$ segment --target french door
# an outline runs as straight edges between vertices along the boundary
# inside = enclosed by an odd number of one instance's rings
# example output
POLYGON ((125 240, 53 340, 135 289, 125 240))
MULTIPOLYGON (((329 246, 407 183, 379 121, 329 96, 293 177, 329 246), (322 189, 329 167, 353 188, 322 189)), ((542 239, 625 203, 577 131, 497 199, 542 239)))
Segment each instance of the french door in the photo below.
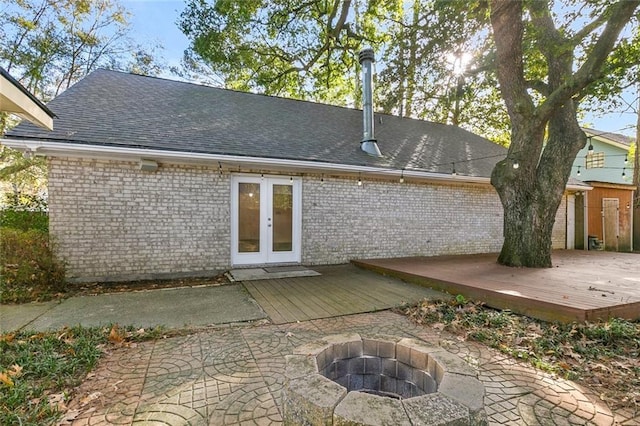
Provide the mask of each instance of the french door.
POLYGON ((231 219, 232 261, 233 265, 301 262, 301 179, 270 177, 232 176, 232 215, 231 219))

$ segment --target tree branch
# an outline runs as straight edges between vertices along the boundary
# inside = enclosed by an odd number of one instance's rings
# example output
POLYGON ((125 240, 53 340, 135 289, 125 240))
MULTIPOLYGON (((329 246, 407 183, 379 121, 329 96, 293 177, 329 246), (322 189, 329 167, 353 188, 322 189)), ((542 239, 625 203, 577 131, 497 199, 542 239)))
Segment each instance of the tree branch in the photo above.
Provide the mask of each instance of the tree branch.
POLYGON ((522 43, 524 33, 523 14, 523 2, 519 0, 492 0, 490 17, 496 46, 497 70, 498 78, 508 112, 514 126, 521 122, 532 118, 534 110, 533 102, 527 92, 527 83, 524 77, 523 48, 522 43))
POLYGON ((546 121, 558 106, 563 104, 599 78, 604 64, 622 30, 626 25, 640 4, 640 0, 627 0, 618 2, 612 6, 611 13, 605 28, 590 53, 583 65, 576 71, 572 77, 568 79, 548 96, 546 100, 538 107, 538 116, 546 121))

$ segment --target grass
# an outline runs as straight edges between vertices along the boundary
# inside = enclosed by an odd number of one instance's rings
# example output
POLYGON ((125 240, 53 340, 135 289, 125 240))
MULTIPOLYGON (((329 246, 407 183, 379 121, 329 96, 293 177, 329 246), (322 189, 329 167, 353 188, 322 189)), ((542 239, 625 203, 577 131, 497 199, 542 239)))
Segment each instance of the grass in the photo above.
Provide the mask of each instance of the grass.
POLYGON ((552 323, 536 320, 510 312, 491 309, 458 296, 453 301, 431 301, 425 300, 401 311, 417 324, 428 325, 451 332, 469 340, 478 341, 545 371, 579 382, 590 387, 614 409, 623 408, 639 412, 640 402, 640 323, 616 319, 594 323, 572 323, 568 324, 552 323))
POLYGON ((66 410, 66 403, 71 399, 74 390, 95 366, 106 349, 126 345, 136 341, 155 339, 163 335, 163 329, 135 330, 130 328, 122 329, 116 326, 103 328, 66 328, 60 331, 43 333, 29 332, 6 333, 0 335, 0 425, 39 425, 54 424, 66 410))

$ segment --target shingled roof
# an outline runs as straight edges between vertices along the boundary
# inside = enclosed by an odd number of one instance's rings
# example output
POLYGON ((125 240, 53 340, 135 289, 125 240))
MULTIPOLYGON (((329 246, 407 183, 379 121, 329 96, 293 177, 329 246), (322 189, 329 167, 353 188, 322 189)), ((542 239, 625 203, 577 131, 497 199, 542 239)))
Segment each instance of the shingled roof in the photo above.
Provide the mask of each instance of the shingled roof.
POLYGON ((457 174, 478 177, 489 177, 496 162, 506 156, 506 149, 458 127, 375 113, 375 132, 383 158, 368 156, 358 148, 362 135, 362 114, 360 110, 316 103, 240 92, 157 78, 98 69, 70 88, 47 105, 58 116, 54 132, 46 132, 28 123, 22 123, 4 137, 10 140, 28 140, 119 148, 124 150, 131 148, 191 153, 242 156, 395 169, 416 170, 450 174, 454 163, 457 174))

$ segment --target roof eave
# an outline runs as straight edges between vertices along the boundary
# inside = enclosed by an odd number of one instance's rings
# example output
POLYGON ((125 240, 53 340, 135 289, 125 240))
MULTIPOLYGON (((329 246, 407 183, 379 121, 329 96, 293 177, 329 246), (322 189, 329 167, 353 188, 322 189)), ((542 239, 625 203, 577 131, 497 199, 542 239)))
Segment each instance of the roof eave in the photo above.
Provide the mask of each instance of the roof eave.
POLYGON ((55 114, 2 68, 0 68, 0 110, 6 111, 17 115, 26 119, 39 126, 53 131, 53 118, 55 114))
POLYGON ((334 163, 306 160, 297 160, 234 155, 198 153, 182 151, 171 151, 143 148, 128 148, 57 142, 33 139, 9 139, 5 138, 0 141, 5 146, 22 151, 30 151, 33 155, 81 158, 96 158, 116 160, 137 161, 144 159, 177 163, 215 164, 220 163, 228 170, 232 167, 244 166, 258 170, 291 171, 299 173, 327 173, 360 174, 372 177, 387 178, 410 178, 418 180, 460 183, 490 184, 490 177, 485 177, 447 174, 416 170, 404 170, 370 166, 334 163))

